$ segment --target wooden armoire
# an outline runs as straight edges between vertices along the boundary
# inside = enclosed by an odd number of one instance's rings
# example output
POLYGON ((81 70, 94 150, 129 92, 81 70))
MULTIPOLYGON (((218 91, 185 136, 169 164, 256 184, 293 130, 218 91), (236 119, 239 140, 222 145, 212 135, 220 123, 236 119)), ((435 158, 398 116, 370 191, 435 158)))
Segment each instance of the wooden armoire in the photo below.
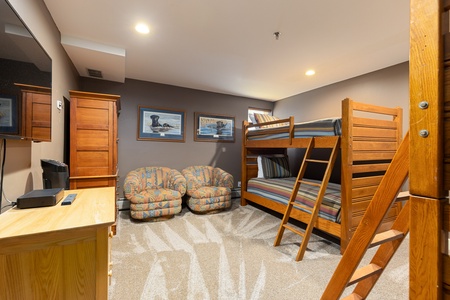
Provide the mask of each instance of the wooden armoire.
POLYGON ((70 189, 80 189, 87 188, 117 186, 118 174, 118 113, 120 109, 120 96, 114 95, 85 92, 75 91, 70 91, 70 166, 69 170, 70 174, 70 189))

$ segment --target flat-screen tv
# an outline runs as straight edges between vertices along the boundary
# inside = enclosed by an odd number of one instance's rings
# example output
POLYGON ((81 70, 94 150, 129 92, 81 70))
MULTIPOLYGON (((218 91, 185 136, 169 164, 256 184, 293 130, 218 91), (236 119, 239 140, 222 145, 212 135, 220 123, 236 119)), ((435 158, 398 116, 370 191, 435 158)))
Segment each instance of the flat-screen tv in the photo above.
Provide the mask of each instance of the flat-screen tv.
POLYGON ((0 0, 0 109, 0 138, 24 138, 21 127, 22 111, 22 103, 20 87, 16 83, 51 88, 51 74, 52 62, 50 58, 30 31, 22 21, 7 0, 0 0))

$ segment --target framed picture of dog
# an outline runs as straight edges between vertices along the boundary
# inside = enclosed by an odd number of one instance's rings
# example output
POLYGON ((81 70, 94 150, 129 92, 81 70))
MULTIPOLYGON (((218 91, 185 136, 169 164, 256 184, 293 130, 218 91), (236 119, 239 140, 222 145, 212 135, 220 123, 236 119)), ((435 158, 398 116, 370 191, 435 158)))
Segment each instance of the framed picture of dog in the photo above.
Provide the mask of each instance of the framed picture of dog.
POLYGON ((137 140, 167 141, 168 142, 185 142, 185 132, 186 122, 185 111, 171 109, 152 107, 138 106, 138 127, 137 140))
POLYGON ((195 125, 194 140, 198 142, 235 142, 235 118, 231 116, 207 113, 195 112, 194 115, 195 121, 195 125))

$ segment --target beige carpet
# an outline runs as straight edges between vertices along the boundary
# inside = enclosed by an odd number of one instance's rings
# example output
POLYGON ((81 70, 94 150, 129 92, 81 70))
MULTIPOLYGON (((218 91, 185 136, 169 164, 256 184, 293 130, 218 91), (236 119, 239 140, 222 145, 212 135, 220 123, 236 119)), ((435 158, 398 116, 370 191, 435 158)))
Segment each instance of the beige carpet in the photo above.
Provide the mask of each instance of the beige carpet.
MULTIPOLYGON (((294 259, 298 249, 300 237, 289 231, 285 232, 281 245, 273 248, 273 242, 280 222, 279 218, 249 205, 241 207, 236 199, 231 210, 213 215, 194 215, 186 207, 180 214, 169 220, 155 223, 144 223, 130 220, 129 211, 121 211, 118 220, 118 232, 112 242, 112 250, 113 274, 110 287, 110 299, 301 299, 319 299, 341 257, 338 245, 316 235, 312 236, 303 261, 296 263, 294 259)), ((408 237, 404 242, 375 287, 368 299, 408 299, 408 237)), ((372 257, 366 257, 363 262, 366 263, 372 257)), ((344 294, 351 292, 350 288, 344 294)))

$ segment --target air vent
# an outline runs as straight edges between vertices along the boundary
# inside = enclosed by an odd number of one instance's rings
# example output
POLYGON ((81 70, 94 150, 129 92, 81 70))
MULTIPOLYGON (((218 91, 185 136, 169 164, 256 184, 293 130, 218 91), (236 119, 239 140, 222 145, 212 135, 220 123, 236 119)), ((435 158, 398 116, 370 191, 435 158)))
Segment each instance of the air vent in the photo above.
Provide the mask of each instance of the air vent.
POLYGON ((102 72, 99 70, 90 69, 88 68, 87 70, 90 77, 101 78, 103 78, 102 72))

